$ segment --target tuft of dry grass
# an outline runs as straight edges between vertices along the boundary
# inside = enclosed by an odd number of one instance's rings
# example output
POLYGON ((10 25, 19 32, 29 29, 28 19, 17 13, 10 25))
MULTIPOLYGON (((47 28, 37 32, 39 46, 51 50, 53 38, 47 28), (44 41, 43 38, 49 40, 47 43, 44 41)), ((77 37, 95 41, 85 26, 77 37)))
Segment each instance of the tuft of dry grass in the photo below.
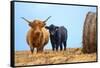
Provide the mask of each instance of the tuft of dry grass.
POLYGON ((70 63, 79 62, 83 62, 96 61, 96 53, 87 54, 83 54, 81 51, 81 48, 67 48, 67 50, 65 51, 61 51, 55 52, 54 50, 54 52, 51 50, 46 49, 43 53, 37 53, 31 54, 30 51, 16 51, 15 54, 15 66, 19 66, 30 65, 37 65, 46 64, 50 64, 65 63, 70 63))

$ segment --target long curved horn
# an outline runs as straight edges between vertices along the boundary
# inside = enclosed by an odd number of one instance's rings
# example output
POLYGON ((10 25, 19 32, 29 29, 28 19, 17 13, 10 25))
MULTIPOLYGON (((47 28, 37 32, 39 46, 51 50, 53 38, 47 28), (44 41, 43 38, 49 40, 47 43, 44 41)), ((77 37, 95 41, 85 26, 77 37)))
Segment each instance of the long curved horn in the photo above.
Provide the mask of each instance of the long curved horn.
POLYGON ((47 20, 51 18, 51 16, 49 16, 45 21, 44 19, 44 23, 48 21, 47 20))
POLYGON ((20 17, 30 24, 31 22, 23 17, 20 17))

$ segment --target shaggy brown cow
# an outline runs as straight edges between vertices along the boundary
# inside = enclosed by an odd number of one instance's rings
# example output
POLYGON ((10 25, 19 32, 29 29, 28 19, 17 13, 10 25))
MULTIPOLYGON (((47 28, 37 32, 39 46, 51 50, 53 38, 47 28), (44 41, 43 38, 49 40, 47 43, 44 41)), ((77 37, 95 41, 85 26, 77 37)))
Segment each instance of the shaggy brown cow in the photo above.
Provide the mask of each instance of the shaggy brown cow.
POLYGON ((43 21, 39 20, 35 20, 32 22, 29 21, 23 17, 21 18, 28 22, 29 26, 31 27, 28 32, 27 35, 27 39, 26 39, 31 51, 32 54, 34 50, 34 48, 37 48, 37 52, 42 52, 44 47, 48 42, 49 38, 49 32, 45 27, 47 20, 52 16, 50 16, 45 20, 43 21))

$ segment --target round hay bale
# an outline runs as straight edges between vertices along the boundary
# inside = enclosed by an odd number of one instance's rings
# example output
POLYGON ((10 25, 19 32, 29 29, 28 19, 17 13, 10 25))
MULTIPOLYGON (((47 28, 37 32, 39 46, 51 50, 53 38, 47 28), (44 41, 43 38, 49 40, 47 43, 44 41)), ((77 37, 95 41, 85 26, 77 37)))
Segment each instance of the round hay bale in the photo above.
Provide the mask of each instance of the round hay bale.
POLYGON ((88 12, 86 16, 83 28, 83 42, 82 40, 83 44, 83 49, 81 50, 85 53, 92 53, 97 51, 97 38, 96 34, 97 36, 96 32, 97 34, 96 27, 97 27, 96 20, 96 13, 90 12, 88 12))

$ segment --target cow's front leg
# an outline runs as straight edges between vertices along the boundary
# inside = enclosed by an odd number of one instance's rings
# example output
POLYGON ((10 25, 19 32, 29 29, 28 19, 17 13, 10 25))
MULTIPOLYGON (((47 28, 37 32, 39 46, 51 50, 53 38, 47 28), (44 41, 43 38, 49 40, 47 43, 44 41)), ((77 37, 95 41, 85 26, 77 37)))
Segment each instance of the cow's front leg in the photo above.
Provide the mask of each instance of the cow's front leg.
POLYGON ((43 48, 45 47, 38 47, 37 49, 37 53, 39 53, 43 52, 43 48))
POLYGON ((34 50, 34 48, 31 44, 30 47, 31 54, 33 54, 34 50))
POLYGON ((33 55, 34 51, 34 47, 30 46, 30 52, 29 57, 31 57, 32 62, 34 60, 33 55))
POLYGON ((32 55, 34 51, 34 48, 30 48, 32 55))
POLYGON ((50 43, 52 44, 52 49, 54 52, 55 48, 55 44, 54 43, 50 43))

